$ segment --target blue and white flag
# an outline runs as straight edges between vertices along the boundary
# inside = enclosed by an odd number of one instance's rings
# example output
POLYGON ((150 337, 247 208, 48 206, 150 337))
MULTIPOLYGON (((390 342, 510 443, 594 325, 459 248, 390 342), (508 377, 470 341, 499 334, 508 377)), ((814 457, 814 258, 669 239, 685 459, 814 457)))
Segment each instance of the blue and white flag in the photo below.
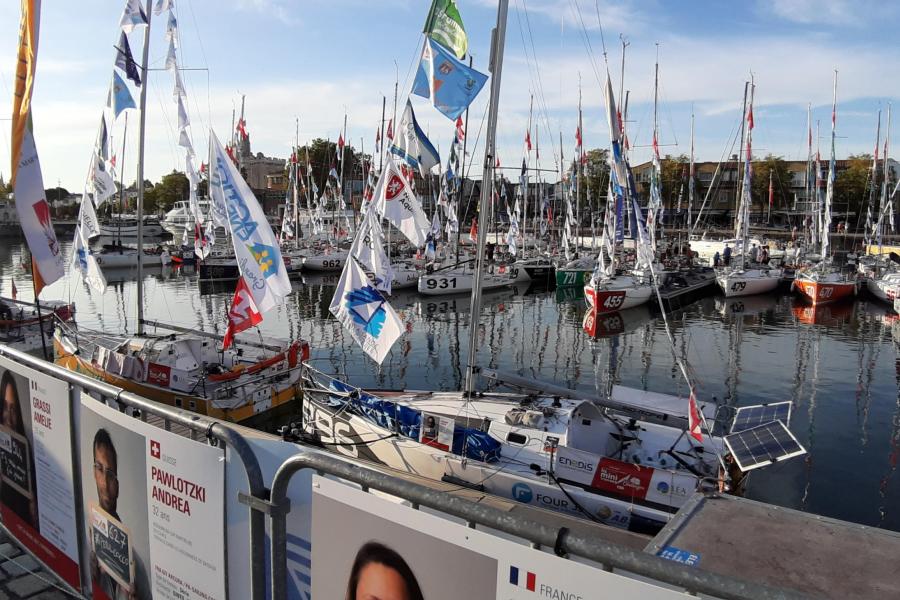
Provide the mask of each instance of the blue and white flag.
POLYGON ((164 10, 170 10, 174 9, 174 0, 157 0, 153 10, 154 15, 159 16, 164 10))
POLYGON ((407 100, 406 107, 397 127, 396 133, 389 148, 390 152, 406 162, 411 167, 421 171, 424 175, 441 162, 438 152, 429 140, 417 122, 411 102, 407 100))
POLYGON ((118 118, 119 114, 126 109, 136 109, 136 104, 127 85, 118 74, 114 71, 107 104, 112 108, 114 118, 118 118))
POLYGON ((402 323, 396 313, 381 293, 369 281, 364 272, 352 255, 347 260, 329 309, 348 331, 354 339, 373 360, 381 364, 391 348, 402 332, 402 323))
POLYGON ((210 135, 210 146, 213 154, 210 166, 210 190, 214 204, 222 204, 227 208, 228 224, 240 272, 247 285, 260 312, 264 312, 281 303, 291 291, 291 287, 277 240, 258 201, 212 131, 210 135))
POLYGON ((127 78, 133 81, 139 87, 141 84, 140 72, 132 54, 126 33, 123 31, 120 36, 119 44, 116 47, 117 53, 115 62, 115 66, 119 68, 125 73, 127 78))
POLYGON ((450 51, 431 39, 426 39, 420 65, 414 83, 412 92, 417 95, 431 99, 434 106, 447 117, 455 121, 465 110, 478 94, 489 77, 473 69, 458 60, 450 51))
POLYGON ((149 22, 145 13, 140 0, 126 0, 126 4, 120 22, 121 29, 126 33, 131 33, 134 27, 140 25, 145 25, 149 22))
POLYGON ((401 231, 414 246, 419 247, 425 245, 430 224, 418 200, 404 177, 393 157, 388 156, 374 193, 373 202, 376 211, 401 231))
POLYGON ((104 292, 107 284, 104 276, 98 265, 97 261, 91 252, 89 242, 91 235, 89 231, 97 226, 95 213, 89 196, 86 192, 83 196, 79 217, 79 222, 75 231, 72 254, 72 265, 80 274, 83 281, 100 293, 104 292))
POLYGON ((394 273, 385 250, 384 235, 380 218, 375 212, 374 208, 370 205, 358 230, 350 251, 350 255, 356 258, 373 273, 376 288, 390 295, 394 273))

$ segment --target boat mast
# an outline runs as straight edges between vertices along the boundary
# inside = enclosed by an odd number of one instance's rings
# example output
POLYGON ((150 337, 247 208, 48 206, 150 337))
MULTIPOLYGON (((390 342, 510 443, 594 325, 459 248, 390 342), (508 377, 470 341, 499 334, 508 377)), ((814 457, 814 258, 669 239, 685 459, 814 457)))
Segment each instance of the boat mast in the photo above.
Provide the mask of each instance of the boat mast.
POLYGON ((648 225, 651 227, 649 232, 651 248, 655 256, 657 249, 657 231, 658 225, 657 220, 662 209, 661 186, 661 168, 658 147, 658 76, 659 70, 658 55, 659 45, 657 42, 656 47, 656 56, 654 76, 653 132, 652 147, 654 161, 653 168, 655 172, 655 182, 652 184, 655 188, 655 192, 651 190, 651 196, 655 194, 656 198, 651 198, 651 206, 648 207, 648 225), (652 211, 652 218, 649 217, 652 211))
POLYGON ((300 236, 300 225, 298 199, 299 175, 299 158, 297 155, 299 151, 299 117, 295 118, 295 144, 289 165, 290 164, 293 186, 293 193, 292 197, 293 203, 294 231, 294 247, 299 246, 300 236))
MULTIPOLYGON (((490 186, 483 183, 492 181, 495 163, 497 116, 505 41, 508 7, 508 0, 499 0, 496 26, 492 33, 492 45, 490 67, 491 83, 480 204, 480 214, 487 214, 491 193, 490 186)), ((484 252, 486 239, 486 228, 481 226, 478 230, 478 242, 471 305, 471 315, 469 329, 469 349, 464 392, 466 398, 471 398, 474 391, 475 377, 477 368, 475 364, 478 326, 482 305, 482 283, 485 266, 484 252)))
MULTIPOLYGON (((576 195, 575 226, 574 239, 575 253, 578 254, 579 246, 579 236, 581 225, 580 211, 581 209, 581 186, 583 175, 583 155, 584 151, 583 142, 577 158, 577 163, 575 168, 576 186, 576 195)), ((580 75, 579 73, 579 92, 578 115, 578 129, 583 139, 584 133, 583 129, 582 108, 582 93, 580 75)))
POLYGON ((690 241, 693 229, 692 214, 695 186, 695 139, 694 134, 695 116, 692 108, 691 121, 691 132, 689 173, 688 192, 687 214, 688 232, 688 241, 690 241))
MULTIPOLYGON (((346 204, 344 200, 345 172, 345 168, 346 148, 348 144, 347 131, 347 114, 345 110, 343 129, 343 133, 341 137, 344 143, 341 149, 341 166, 339 186, 339 191, 341 196, 342 218, 346 219, 346 204)), ((354 215, 354 226, 355 224, 355 213, 354 215)))
POLYGON ((833 101, 831 125, 831 147, 828 178, 826 186, 826 191, 824 213, 822 227, 822 261, 826 260, 830 251, 830 226, 832 218, 832 214, 831 210, 834 192, 835 172, 836 103, 837 70, 834 71, 833 95, 833 101))
MULTIPOLYGON (((462 222, 465 212, 462 207, 462 201, 465 190, 466 158, 468 135, 469 105, 465 112, 463 131, 462 154, 459 158, 459 166, 457 176, 459 181, 456 192, 456 219, 457 223, 455 245, 455 264, 459 265, 461 228, 466 225, 462 222)), ((471 68, 473 64, 473 58, 470 54, 469 59, 469 67, 471 68)))
MULTIPOLYGON (((811 112, 811 103, 808 103, 807 119, 808 139, 807 172, 806 170, 805 192, 806 208, 805 213, 807 221, 812 219, 812 206, 810 197, 814 188, 812 173, 813 162, 812 139, 811 112)), ((810 247, 814 246, 816 242, 815 237, 815 228, 810 228, 812 232, 812 239, 810 241, 810 247)))
POLYGON ((890 211, 891 222, 893 218, 892 202, 888 202, 888 173, 888 158, 892 110, 890 102, 888 108, 887 127, 885 133, 885 137, 883 157, 883 174, 882 191, 879 206, 878 229, 878 235, 879 253, 883 252, 882 245, 883 217, 886 208, 890 211))
POLYGON ((523 180, 520 182, 523 187, 523 212, 522 235, 522 259, 527 259, 527 240, 528 224, 529 220, 528 215, 528 203, 530 176, 529 176, 531 153, 530 144, 531 146, 530 133, 532 125, 533 105, 533 93, 530 97, 529 115, 527 133, 527 137, 528 143, 525 148, 526 157, 523 161, 523 180))
POLYGON ((152 6, 152 0, 147 0, 145 9, 146 23, 142 56, 141 70, 142 80, 140 99, 139 137, 137 176, 138 190, 136 211, 137 221, 137 287, 136 291, 137 301, 137 335, 143 335, 143 215, 144 181, 145 132, 146 118, 146 102, 148 82, 147 78, 152 6))
MULTIPOLYGON (((750 83, 745 81, 744 96, 742 108, 741 133, 741 142, 736 162, 736 182, 742 182, 741 173, 741 159, 740 155, 744 149, 745 129, 747 113, 747 96, 750 83)), ((736 195, 735 228, 735 238, 741 238, 742 234, 740 229, 743 211, 741 193, 742 195, 742 185, 736 185, 736 195)))
POLYGON ((122 246, 121 235, 121 221, 125 205, 125 188, 124 183, 125 159, 125 155, 127 136, 128 114, 129 113, 125 112, 125 117, 123 133, 122 150, 121 159, 119 167, 120 177, 120 192, 119 213, 116 220, 117 230, 117 243, 120 247, 122 246))

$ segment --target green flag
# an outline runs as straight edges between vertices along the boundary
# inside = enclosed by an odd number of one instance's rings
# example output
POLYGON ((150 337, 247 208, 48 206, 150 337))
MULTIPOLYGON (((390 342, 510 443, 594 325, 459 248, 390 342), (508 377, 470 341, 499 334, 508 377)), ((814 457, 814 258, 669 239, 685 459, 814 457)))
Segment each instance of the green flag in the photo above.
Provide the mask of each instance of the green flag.
POLYGON ((452 51, 458 58, 463 59, 467 52, 467 37, 458 8, 455 0, 434 0, 425 24, 424 31, 429 37, 452 51))

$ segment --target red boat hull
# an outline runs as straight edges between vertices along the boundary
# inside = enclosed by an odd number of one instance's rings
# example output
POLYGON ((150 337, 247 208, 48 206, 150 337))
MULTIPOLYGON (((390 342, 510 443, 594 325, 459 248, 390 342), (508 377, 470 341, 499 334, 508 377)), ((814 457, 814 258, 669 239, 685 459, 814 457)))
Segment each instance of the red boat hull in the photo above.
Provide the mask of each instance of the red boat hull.
POLYGON ((811 303, 815 305, 819 305, 839 301, 853 296, 856 292, 856 286, 855 282, 822 282, 799 279, 794 281, 794 286, 801 295, 811 303))

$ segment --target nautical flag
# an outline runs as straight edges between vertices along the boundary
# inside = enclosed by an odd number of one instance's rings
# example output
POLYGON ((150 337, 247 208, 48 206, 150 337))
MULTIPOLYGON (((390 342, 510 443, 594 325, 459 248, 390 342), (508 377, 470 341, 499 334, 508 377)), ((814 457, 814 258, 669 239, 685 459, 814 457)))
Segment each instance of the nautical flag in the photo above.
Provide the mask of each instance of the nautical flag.
POLYGON ((120 22, 121 29, 126 33, 131 33, 134 27, 140 25, 145 25, 149 22, 141 4, 141 0, 126 0, 126 4, 120 22))
POLYGON ((580 126, 576 128, 575 138, 576 140, 576 149, 579 153, 580 152, 582 147, 582 139, 581 130, 580 126))
POLYGON ((117 191, 114 180, 103 159, 95 150, 92 157, 91 168, 90 170, 91 178, 90 182, 94 197, 98 206, 102 205, 108 198, 114 195, 117 191))
POLYGON ((463 64, 442 46, 430 39, 426 39, 421 62, 415 78, 412 93, 430 99, 437 110, 454 121, 461 115, 478 94, 487 80, 487 76, 463 64))
POLYGON ((393 140, 393 119, 390 119, 388 125, 387 129, 386 136, 388 140, 393 140))
POLYGON ((499 156, 496 156, 495 167, 497 169, 501 168, 501 164, 499 156))
POLYGON ((457 117, 456 124, 456 131, 455 136, 457 142, 462 142, 465 138, 465 129, 463 121, 461 116, 457 117))
POLYGON ((378 290, 370 284, 365 274, 354 258, 348 257, 329 309, 332 314, 338 319, 367 354, 380 365, 392 346, 402 333, 401 321, 394 310, 378 290))
POLYGON ((177 45, 177 20, 174 13, 170 12, 169 15, 166 28, 166 38, 177 45))
POLYGON ((342 134, 339 134, 339 138, 336 147, 336 151, 338 160, 341 160, 341 156, 343 149, 345 145, 345 142, 342 136, 342 134))
POLYGON ((246 122, 243 118, 239 118, 236 128, 236 131, 240 133, 243 139, 248 137, 246 130, 246 122))
POLYGON ((477 243, 478 239, 478 231, 477 218, 473 218, 472 223, 469 234, 469 238, 473 243, 477 243))
POLYGON ((702 444, 703 439, 701 429, 702 417, 698 407, 695 393, 692 388, 689 398, 689 435, 702 444))
POLYGON ((381 216, 388 220, 404 234, 417 248, 425 244, 430 223, 423 211, 420 203, 406 181, 393 157, 388 156, 384 169, 377 184, 374 196, 375 208, 381 216))
POLYGON ((375 147, 375 151, 376 153, 380 153, 381 149, 381 138, 380 129, 376 129, 375 147))
POLYGON ((535 592, 536 588, 536 574, 529 571, 520 572, 519 568, 515 566, 510 566, 509 584, 515 586, 520 587, 524 587, 529 591, 535 592))
POLYGON ((238 282, 228 315, 229 323, 223 339, 223 350, 227 349, 232 345, 235 335, 262 322, 263 318, 256 304, 252 292, 242 276, 238 282))
POLYGON ((210 177, 210 192, 213 199, 214 213, 217 203, 227 209, 227 220, 240 272, 252 292, 256 304, 262 313, 281 303, 292 289, 285 268, 278 242, 259 203, 234 164, 230 161, 215 134, 210 131, 210 145, 212 149, 212 159, 210 177))
POLYGON ((526 130, 525 142, 525 146, 526 152, 530 152, 532 149, 532 144, 530 136, 530 130, 526 130))
POLYGON ((119 68, 125 73, 127 78, 133 81, 138 87, 142 84, 137 64, 134 60, 132 54, 126 33, 123 31, 120 36, 119 44, 116 47, 117 53, 115 62, 115 66, 119 68))
POLYGON ((454 52, 459 59, 465 58, 467 51, 467 37, 461 17, 455 0, 433 0, 423 31, 427 36, 454 52))
POLYGON ((33 136, 30 110, 37 56, 40 15, 40 3, 36 1, 22 2, 17 68, 13 101, 11 158, 12 168, 10 183, 12 184, 16 200, 15 205, 22 229, 32 255, 32 264, 34 268, 35 298, 39 296, 43 284, 51 284, 64 274, 64 262, 50 217, 49 205, 45 198, 40 163, 33 136))
POLYGON ((72 260, 73 267, 81 274, 82 280, 98 292, 103 293, 106 288, 106 280, 97 262, 90 249, 89 240, 100 233, 96 213, 89 194, 85 193, 82 198, 78 223, 76 227, 73 245, 72 260))
POLYGON ((374 274, 376 288, 390 295, 394 274, 384 246, 384 236, 380 218, 371 207, 366 212, 350 250, 350 255, 358 260, 374 274))
POLYGON ((187 112, 187 110, 184 104, 184 100, 180 95, 177 99, 178 130, 182 130, 189 125, 190 125, 190 121, 187 112))
POLYGON ((186 93, 181 75, 180 70, 176 69, 174 71, 174 78, 173 99, 180 97, 186 97, 186 93))
POLYGON ((174 0, 157 0, 156 4, 153 10, 154 15, 159 15, 165 10, 169 10, 174 9, 174 0))
POLYGON ((177 70, 177 61, 176 44, 174 38, 170 38, 168 47, 167 54, 164 66, 165 70, 177 70))
POLYGON ((428 139, 416 120, 411 102, 407 100, 406 106, 398 125, 398 134, 389 147, 390 152, 406 162, 410 167, 420 170, 423 174, 429 172, 432 168, 440 163, 440 158, 437 150, 428 139))
POLYGON ((121 112, 126 109, 135 109, 136 105, 131 93, 127 85, 117 72, 114 71, 107 104, 112 108, 114 118, 118 118, 121 112))

